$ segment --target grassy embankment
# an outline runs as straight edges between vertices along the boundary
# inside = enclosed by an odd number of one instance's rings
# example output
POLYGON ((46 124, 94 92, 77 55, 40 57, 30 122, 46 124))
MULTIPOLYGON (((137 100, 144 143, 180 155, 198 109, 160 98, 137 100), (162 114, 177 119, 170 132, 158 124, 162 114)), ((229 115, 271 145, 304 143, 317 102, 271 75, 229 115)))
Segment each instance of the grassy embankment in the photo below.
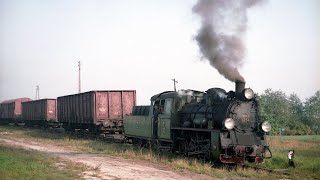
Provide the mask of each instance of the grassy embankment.
POLYGON ((197 160, 189 160, 182 157, 171 154, 161 154, 148 148, 139 148, 126 144, 107 143, 99 140, 91 140, 81 139, 65 134, 58 134, 36 129, 27 129, 16 127, 0 127, 0 132, 5 131, 13 133, 11 136, 28 138, 34 141, 43 142, 63 146, 70 146, 77 147, 80 151, 88 153, 99 153, 131 159, 144 160, 168 166, 178 171, 189 170, 201 174, 205 174, 217 178, 238 177, 258 179, 277 179, 281 178, 304 179, 316 178, 319 177, 315 169, 316 167, 320 167, 319 151, 320 147, 320 136, 309 136, 287 137, 280 139, 276 137, 270 137, 270 145, 273 152, 273 158, 268 160, 260 166, 273 169, 286 169, 285 171, 290 175, 272 174, 265 172, 258 172, 251 170, 244 170, 230 171, 222 169, 212 168, 210 164, 201 162, 197 160), (286 159, 287 150, 291 149, 294 148, 296 152, 295 162, 297 167, 295 169, 291 168, 287 169, 287 158, 286 159))
POLYGON ((320 173, 319 169, 320 165, 320 135, 306 135, 304 136, 294 136, 270 137, 269 142, 270 148, 273 154, 273 157, 261 166, 273 169, 289 169, 286 171, 290 174, 290 178, 295 179, 320 179, 320 173), (288 160, 287 155, 288 151, 293 149, 295 150, 295 155, 294 160, 296 168, 288 168, 288 160))
POLYGON ((0 142, 0 179, 5 180, 9 180, 14 179, 18 180, 21 179, 25 180, 50 179, 58 179, 62 180, 67 179, 81 179, 81 172, 85 169, 84 166, 75 164, 68 162, 62 160, 54 157, 49 157, 45 154, 39 152, 26 150, 14 147, 7 147, 0 142))

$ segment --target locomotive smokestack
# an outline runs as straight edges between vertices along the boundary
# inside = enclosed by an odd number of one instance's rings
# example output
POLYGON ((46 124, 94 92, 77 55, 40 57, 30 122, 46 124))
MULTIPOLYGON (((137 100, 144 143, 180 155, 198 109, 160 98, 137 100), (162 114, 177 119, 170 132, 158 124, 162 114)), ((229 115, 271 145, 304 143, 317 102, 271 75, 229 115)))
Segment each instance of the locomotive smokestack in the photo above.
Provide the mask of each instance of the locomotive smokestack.
POLYGON ((235 90, 236 96, 237 96, 241 95, 243 91, 245 88, 245 82, 241 81, 236 81, 235 84, 235 90))

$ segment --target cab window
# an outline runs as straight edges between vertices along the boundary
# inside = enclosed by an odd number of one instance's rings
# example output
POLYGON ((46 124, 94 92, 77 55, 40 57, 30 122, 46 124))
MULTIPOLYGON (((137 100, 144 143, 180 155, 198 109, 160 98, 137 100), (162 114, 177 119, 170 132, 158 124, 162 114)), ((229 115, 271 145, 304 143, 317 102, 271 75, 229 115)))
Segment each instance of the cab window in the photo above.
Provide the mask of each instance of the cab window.
POLYGON ((164 114, 170 114, 171 113, 172 105, 173 101, 171 97, 170 99, 166 99, 165 102, 164 110, 164 114))
POLYGON ((170 114, 171 112, 173 101, 173 99, 171 98, 167 99, 165 99, 154 101, 153 106, 154 108, 157 107, 160 114, 170 114))

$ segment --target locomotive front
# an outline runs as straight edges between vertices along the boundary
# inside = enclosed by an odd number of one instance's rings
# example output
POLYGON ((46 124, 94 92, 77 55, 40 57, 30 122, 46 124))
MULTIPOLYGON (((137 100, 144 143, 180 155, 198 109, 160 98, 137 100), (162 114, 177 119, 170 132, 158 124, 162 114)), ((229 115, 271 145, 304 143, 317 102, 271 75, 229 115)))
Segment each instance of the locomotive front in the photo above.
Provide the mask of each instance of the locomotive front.
POLYGON ((271 157, 271 153, 268 147, 266 137, 265 135, 271 130, 271 124, 266 121, 262 122, 258 115, 258 102, 257 102, 253 92, 250 88, 245 88, 245 82, 236 82, 236 90, 234 94, 230 96, 226 105, 226 109, 225 116, 222 121, 222 126, 220 134, 221 150, 220 157, 220 161, 224 163, 240 163, 244 160, 251 162, 261 163, 264 160, 262 159, 271 157), (267 152, 269 152, 270 156, 266 157, 267 152))
POLYGON ((267 144, 266 135, 271 129, 270 123, 261 121, 258 114, 258 103, 253 91, 249 88, 245 88, 245 82, 236 82, 236 90, 227 92, 220 88, 212 88, 206 91, 202 100, 188 103, 187 102, 179 112, 180 114, 181 124, 182 128, 176 128, 184 131, 178 135, 179 139, 184 139, 181 144, 186 144, 182 150, 188 152, 184 154, 205 154, 205 157, 209 158, 218 159, 223 163, 233 163, 238 164, 244 161, 260 163, 263 162, 264 158, 268 158, 266 154, 270 157, 272 156, 267 144), (207 151, 210 146, 210 152, 207 151))

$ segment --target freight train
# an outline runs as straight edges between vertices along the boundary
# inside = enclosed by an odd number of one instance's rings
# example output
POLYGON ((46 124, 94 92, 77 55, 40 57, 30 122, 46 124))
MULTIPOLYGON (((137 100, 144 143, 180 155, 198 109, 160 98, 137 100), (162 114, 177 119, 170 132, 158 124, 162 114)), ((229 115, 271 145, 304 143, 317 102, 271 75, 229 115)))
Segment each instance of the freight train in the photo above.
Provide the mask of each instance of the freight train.
MULTIPOLYGON (((150 105, 146 106, 136 106, 136 94, 135 90, 122 91, 92 91, 84 93, 58 97, 57 104, 57 118, 66 130, 82 129, 97 135, 106 134, 122 134, 125 138, 127 142, 139 145, 143 145, 149 143, 155 147, 161 149, 165 149, 188 156, 194 156, 212 161, 218 161, 227 164, 239 164, 245 161, 259 163, 272 156, 271 152, 267 143, 266 135, 271 129, 271 125, 268 121, 263 121, 259 118, 258 107, 258 103, 252 89, 245 87, 245 82, 236 82, 236 90, 227 92, 220 88, 211 88, 204 92, 192 90, 168 91, 157 94, 151 97, 150 105)), ((6 102, 3 102, 0 108, 1 120, 5 119, 2 115, 6 102)), ((22 108, 26 105, 31 103, 23 103, 22 108)), ((46 118, 42 121, 48 121, 46 118)), ((26 111, 22 110, 22 114, 26 111)))

